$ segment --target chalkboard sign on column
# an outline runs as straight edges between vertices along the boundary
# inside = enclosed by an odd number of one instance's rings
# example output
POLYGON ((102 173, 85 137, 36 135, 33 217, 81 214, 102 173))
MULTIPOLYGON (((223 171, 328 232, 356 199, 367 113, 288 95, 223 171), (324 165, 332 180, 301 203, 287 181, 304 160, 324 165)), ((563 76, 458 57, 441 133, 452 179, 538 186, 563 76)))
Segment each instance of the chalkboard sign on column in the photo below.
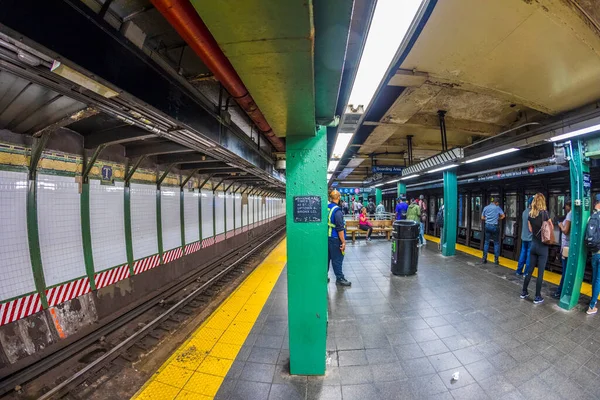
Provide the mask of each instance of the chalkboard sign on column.
POLYGON ((322 208, 320 196, 294 196, 294 206, 293 208, 294 222, 300 223, 317 222, 321 222, 321 212, 322 208))

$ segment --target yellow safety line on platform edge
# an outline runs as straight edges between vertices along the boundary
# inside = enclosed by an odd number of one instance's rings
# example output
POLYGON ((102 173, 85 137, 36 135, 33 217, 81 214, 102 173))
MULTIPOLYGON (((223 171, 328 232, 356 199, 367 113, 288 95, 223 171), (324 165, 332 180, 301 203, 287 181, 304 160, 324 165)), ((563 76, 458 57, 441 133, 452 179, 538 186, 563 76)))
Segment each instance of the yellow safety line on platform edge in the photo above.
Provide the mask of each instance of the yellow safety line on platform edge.
MULTIPOLYGON (((483 255, 482 251, 456 243, 456 250, 460 251, 481 259, 483 255)), ((561 275, 551 271, 545 271, 544 276, 544 280, 558 286, 560 282, 561 275)), ((499 263, 502 266, 516 271, 518 263, 517 261, 511 260, 500 256, 499 263)), ((591 297, 592 289, 590 283, 583 282, 582 284, 580 293, 589 297, 591 297)), ((424 235, 426 239, 436 243, 440 243, 440 239, 436 237, 428 235, 424 235)), ((488 254, 488 261, 493 262, 494 258, 493 254, 488 254)), ((537 269, 533 272, 533 276, 537 277, 537 269)))
POLYGON ((267 257, 191 336, 159 369, 131 399, 152 399, 156 400, 185 399, 194 399, 198 400, 213 399, 257 319, 284 267, 287 260, 286 251, 286 240, 283 240, 267 257))

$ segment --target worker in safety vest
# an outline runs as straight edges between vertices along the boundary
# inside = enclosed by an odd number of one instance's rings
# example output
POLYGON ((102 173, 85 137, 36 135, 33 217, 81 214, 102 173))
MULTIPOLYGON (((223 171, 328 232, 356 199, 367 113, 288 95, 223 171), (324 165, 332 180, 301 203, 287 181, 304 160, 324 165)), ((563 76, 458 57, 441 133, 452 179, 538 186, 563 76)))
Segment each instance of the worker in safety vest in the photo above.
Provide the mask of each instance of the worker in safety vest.
POLYGON ((328 272, 330 261, 333 266, 334 273, 336 277, 336 284, 343 286, 350 286, 352 283, 345 279, 343 274, 342 267, 345 251, 346 244, 345 239, 345 223, 343 213, 339 205, 340 199, 340 194, 337 190, 333 190, 330 195, 331 201, 328 206, 328 265, 328 272))

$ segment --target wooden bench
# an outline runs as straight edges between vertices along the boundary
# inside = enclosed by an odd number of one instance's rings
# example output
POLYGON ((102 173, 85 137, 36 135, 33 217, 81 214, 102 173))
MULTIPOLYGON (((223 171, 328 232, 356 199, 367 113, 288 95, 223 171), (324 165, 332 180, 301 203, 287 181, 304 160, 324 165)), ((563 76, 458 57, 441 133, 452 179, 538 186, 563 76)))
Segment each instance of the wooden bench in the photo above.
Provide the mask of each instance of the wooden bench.
MULTIPOLYGON (((372 222, 373 233, 385 233, 388 241, 391 240, 391 234, 393 230, 391 220, 370 220, 371 224, 372 222)), ((363 231, 359 229, 359 220, 346 220, 346 229, 347 235, 351 235, 353 244, 356 240, 356 236, 362 234, 366 235, 368 231, 363 231)))

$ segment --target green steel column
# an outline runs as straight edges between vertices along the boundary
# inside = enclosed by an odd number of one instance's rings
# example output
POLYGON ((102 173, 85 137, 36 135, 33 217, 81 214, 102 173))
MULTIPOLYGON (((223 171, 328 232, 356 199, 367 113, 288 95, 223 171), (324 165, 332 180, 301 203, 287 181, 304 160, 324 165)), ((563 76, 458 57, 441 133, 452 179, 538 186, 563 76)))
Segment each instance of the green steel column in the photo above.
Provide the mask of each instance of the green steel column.
POLYGON ((129 183, 126 183, 124 190, 124 223, 126 246, 126 250, 127 258, 129 266, 130 273, 133 277, 134 273, 134 262, 132 240, 131 212, 131 195, 129 183))
POLYGON ((398 182, 397 185, 397 197, 407 196, 406 195, 407 191, 406 186, 407 185, 403 182, 398 182))
POLYGON ((327 171, 327 148, 326 129, 320 126, 315 137, 301 137, 287 136, 286 141, 287 177, 286 190, 287 255, 290 369, 291 374, 306 375, 323 375, 325 371, 327 312, 327 212, 328 197, 326 175, 327 171), (321 222, 298 223, 294 222, 294 197, 312 195, 321 197, 321 222))
POLYGON ((572 216, 569 243, 569 256, 564 279, 559 306, 564 309, 570 310, 577 305, 579 299, 581 286, 587 261, 587 250, 583 242, 588 219, 592 208, 591 195, 591 182, 589 172, 589 164, 586 162, 584 154, 584 141, 576 141, 571 144, 572 152, 570 155, 570 175, 572 203, 571 218, 572 216))
POLYGON ((80 213, 81 219, 82 239, 84 258, 86 273, 90 281, 91 290, 96 290, 94 279, 94 265, 92 248, 91 235, 90 206, 90 190, 89 183, 82 183, 82 187, 80 199, 80 213))
POLYGON ((443 172, 444 207, 444 221, 443 232, 442 255, 447 256, 451 256, 455 255, 455 251, 457 234, 457 200, 458 196, 457 189, 457 179, 455 170, 443 172))
POLYGON ((40 296, 41 301, 44 308, 48 308, 47 298, 45 292, 46 286, 42 263, 39 236, 37 212, 37 178, 34 173, 34 179, 29 180, 27 200, 27 222, 28 240, 30 255, 34 278, 35 287, 40 296))
POLYGON ((375 191, 375 199, 376 207, 382 200, 382 193, 381 189, 378 189, 378 187, 375 191))

